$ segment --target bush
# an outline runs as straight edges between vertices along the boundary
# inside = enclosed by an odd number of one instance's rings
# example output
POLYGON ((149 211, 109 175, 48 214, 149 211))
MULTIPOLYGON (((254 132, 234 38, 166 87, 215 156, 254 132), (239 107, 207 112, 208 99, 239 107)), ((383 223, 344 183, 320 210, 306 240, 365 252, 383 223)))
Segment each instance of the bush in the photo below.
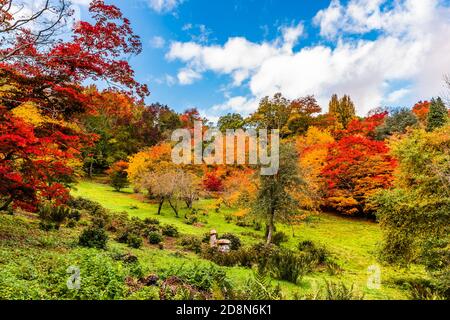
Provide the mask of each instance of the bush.
POLYGON ((311 261, 315 261, 317 265, 318 264, 323 264, 327 262, 328 252, 325 248, 320 246, 316 246, 313 241, 308 240, 301 242, 298 244, 298 248, 301 252, 310 256, 311 261))
POLYGON ((211 264, 207 265, 203 264, 193 264, 191 265, 183 265, 176 267, 172 267, 167 269, 162 272, 161 279, 167 279, 173 276, 175 276, 180 280, 186 284, 188 284, 196 289, 210 294, 214 287, 218 286, 223 287, 229 286, 228 282, 226 278, 226 274, 224 270, 218 267, 211 264))
POLYGON ((169 237, 178 237, 179 235, 179 233, 177 227, 173 225, 166 225, 161 228, 161 230, 162 234, 169 237))
POLYGON ((241 241, 239 237, 231 233, 225 233, 219 238, 230 240, 231 244, 230 245, 230 249, 233 250, 238 250, 241 246, 241 241))
POLYGON ((158 219, 154 218, 145 218, 144 220, 144 224, 149 225, 159 225, 160 223, 160 221, 158 219))
POLYGON ((340 282, 341 283, 335 283, 330 281, 326 281, 324 291, 322 295, 324 300, 363 300, 364 295, 355 290, 353 284, 348 288, 344 283, 340 282))
POLYGON ((138 249, 139 248, 143 245, 143 241, 141 236, 132 233, 128 235, 127 243, 130 247, 138 249))
POLYGON ((329 275, 336 275, 341 273, 342 272, 342 268, 338 263, 333 260, 329 259, 326 260, 326 265, 327 271, 329 275))
POLYGON ((105 230, 101 228, 95 227, 89 227, 82 232, 79 238, 79 245, 91 248, 106 249, 107 239, 108 241, 108 235, 107 235, 105 230))
POLYGON ((185 236, 181 239, 180 243, 184 248, 188 250, 193 251, 196 253, 200 253, 201 252, 202 244, 202 240, 193 236, 185 236))
POLYGON ((68 202, 67 204, 72 208, 80 210, 84 210, 88 212, 90 214, 94 216, 103 215, 108 211, 97 202, 87 199, 80 197, 77 198, 71 198, 68 202))
POLYGON ((271 282, 269 277, 264 273, 259 271, 253 273, 253 278, 248 279, 244 287, 237 291, 233 299, 242 300, 278 300, 283 298, 282 295, 281 288, 279 285, 273 286, 271 282))
POLYGON ((79 212, 73 212, 70 208, 61 206, 55 207, 49 204, 46 204, 39 207, 38 211, 38 215, 41 221, 41 226, 44 230, 59 229, 61 224, 67 219, 73 217, 79 217, 79 212))
POLYGON ((107 171, 108 174, 110 179, 110 185, 117 191, 119 191, 129 185, 128 181, 127 176, 128 163, 122 160, 115 162, 107 171))
POLYGON ((288 281, 293 283, 297 283, 301 278, 305 274, 309 271, 310 267, 310 262, 303 257, 296 254, 291 250, 285 249, 279 249, 274 252, 271 256, 269 265, 272 272, 275 278, 282 280, 288 281))
POLYGON ((280 231, 275 233, 272 238, 272 243, 278 246, 282 243, 286 243, 289 239, 288 235, 287 235, 283 232, 280 231))
POLYGON ((162 242, 163 240, 163 238, 160 233, 156 232, 149 232, 147 236, 150 244, 158 244, 162 242))

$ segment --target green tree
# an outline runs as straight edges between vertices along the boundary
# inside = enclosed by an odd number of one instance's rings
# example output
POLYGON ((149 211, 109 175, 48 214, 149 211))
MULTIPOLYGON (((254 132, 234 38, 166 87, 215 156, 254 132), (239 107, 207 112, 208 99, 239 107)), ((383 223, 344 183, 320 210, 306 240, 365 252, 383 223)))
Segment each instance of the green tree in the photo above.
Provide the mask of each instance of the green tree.
POLYGON ((443 126, 447 122, 448 118, 448 111, 445 105, 440 97, 436 98, 438 99, 432 99, 429 111, 427 118, 427 131, 432 131, 443 126))
POLYGON ((379 140, 383 140, 388 137, 396 133, 405 134, 408 127, 413 127, 418 124, 418 119, 412 111, 406 108, 400 108, 392 111, 383 124, 376 128, 376 138, 379 140))
POLYGON ((425 265, 435 280, 435 287, 448 298, 450 294, 450 232, 450 126, 446 125, 431 132, 427 132, 422 129, 415 130, 400 140, 394 140, 392 147, 393 154, 398 160, 398 172, 395 184, 395 189, 384 191, 376 195, 374 199, 377 207, 377 216, 384 234, 384 240, 382 250, 383 256, 389 263, 403 263, 420 262, 425 265))
POLYGON ((224 132, 228 129, 232 129, 234 130, 243 128, 244 124, 244 120, 242 116, 240 114, 236 113, 228 113, 228 114, 219 118, 218 123, 217 125, 220 131, 224 132))
POLYGON ((329 103, 329 113, 332 114, 337 114, 339 111, 339 99, 337 95, 338 94, 333 94, 329 103))
POLYGON ((257 111, 250 116, 247 121, 251 125, 260 128, 271 130, 272 129, 278 129, 280 130, 285 127, 288 121, 290 114, 290 106, 291 102, 287 99, 283 97, 281 93, 276 93, 273 98, 265 97, 261 100, 257 111))
POLYGON ((345 95, 340 99, 338 99, 338 95, 334 94, 331 99, 329 105, 329 113, 335 117, 337 121, 341 124, 344 129, 346 129, 351 120, 356 117, 356 113, 354 104, 349 95, 345 95))
POLYGON ((271 243, 276 221, 288 221, 290 216, 296 214, 300 205, 298 201, 292 194, 294 190, 296 190, 303 185, 303 181, 300 176, 297 163, 298 157, 293 145, 289 143, 282 143, 279 152, 279 169, 277 174, 268 176, 260 175, 259 180, 259 187, 256 198, 253 204, 252 213, 262 215, 267 222, 268 229, 267 240, 267 244, 271 243))

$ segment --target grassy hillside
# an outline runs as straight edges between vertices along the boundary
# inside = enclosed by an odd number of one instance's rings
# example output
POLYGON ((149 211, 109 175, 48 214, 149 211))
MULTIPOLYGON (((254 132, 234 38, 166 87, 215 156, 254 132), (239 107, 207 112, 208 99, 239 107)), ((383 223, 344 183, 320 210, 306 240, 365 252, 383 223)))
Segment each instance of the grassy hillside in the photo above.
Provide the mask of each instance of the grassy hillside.
MULTIPOLYGON (((67 267, 71 265, 80 265, 86 270, 92 270, 92 274, 83 273, 85 283, 102 281, 97 272, 114 273, 121 275, 132 274, 137 271, 126 265, 117 265, 111 258, 118 252, 128 252, 137 256, 143 267, 139 272, 143 274, 163 272, 169 268, 185 267, 211 263, 190 252, 183 250, 174 239, 165 241, 163 250, 147 243, 141 249, 132 249, 109 238, 107 251, 81 248, 77 244, 78 236, 83 228, 83 223, 73 228, 63 228, 58 231, 39 231, 38 222, 32 215, 20 214, 16 216, 0 215, 0 298, 9 298, 55 299, 62 298, 92 298, 91 292, 81 296, 67 290, 65 284, 67 277, 67 267)), ((349 285, 354 284, 357 289, 364 293, 366 299, 406 299, 408 293, 405 287, 399 284, 404 279, 424 277, 423 270, 414 266, 409 269, 395 269, 389 266, 381 266, 382 289, 367 289, 368 267, 377 263, 377 248, 381 239, 381 233, 376 223, 364 220, 357 220, 324 213, 313 217, 306 222, 292 227, 278 225, 278 231, 282 230, 290 236, 288 242, 283 245, 294 249, 301 240, 310 240, 325 246, 343 269, 342 273, 333 276, 323 271, 317 271, 306 276, 297 284, 274 280, 273 283, 279 283, 286 298, 292 298, 295 292, 304 294, 323 284, 324 279, 343 282, 349 285)), ((214 228, 221 234, 231 232, 239 236, 244 245, 260 242, 264 233, 247 227, 240 227, 231 222, 226 221, 225 216, 232 214, 233 210, 225 209, 215 212, 213 200, 202 200, 196 203, 194 207, 206 209, 209 213, 204 218, 204 223, 193 226, 185 223, 182 209, 178 219, 169 207, 164 207, 161 216, 156 215, 157 209, 156 205, 145 202, 143 198, 129 190, 115 192, 109 185, 85 181, 78 184, 72 193, 98 202, 105 207, 114 211, 126 211, 129 215, 141 218, 156 217, 163 224, 176 225, 182 234, 202 236, 214 228)), ((237 284, 243 283, 252 276, 252 270, 241 267, 223 267, 231 281, 237 284)), ((123 297, 124 286, 113 287, 110 282, 96 285, 105 289, 99 291, 97 298, 123 297)), ((130 298, 139 298, 131 294, 130 298)))

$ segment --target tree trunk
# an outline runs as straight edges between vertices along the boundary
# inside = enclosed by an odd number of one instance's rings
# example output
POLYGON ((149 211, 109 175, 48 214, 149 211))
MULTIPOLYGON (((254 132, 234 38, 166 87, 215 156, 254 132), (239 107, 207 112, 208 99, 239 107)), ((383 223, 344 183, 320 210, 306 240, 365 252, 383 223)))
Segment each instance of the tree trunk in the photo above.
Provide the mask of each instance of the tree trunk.
POLYGON ((8 199, 0 208, 0 211, 6 210, 12 202, 14 200, 12 198, 8 199))
POLYGON ((273 232, 274 228, 274 214, 273 210, 271 210, 268 221, 268 232, 266 244, 269 245, 271 243, 272 239, 273 232))
POLYGON ((175 213, 176 217, 179 217, 178 212, 175 206, 174 207, 170 199, 168 199, 169 204, 175 213))
POLYGON ((93 171, 93 165, 94 161, 92 160, 90 164, 89 171, 89 178, 92 179, 93 171))
POLYGON ((164 198, 162 198, 159 203, 158 211, 157 214, 160 215, 161 213, 162 206, 164 202, 164 198))

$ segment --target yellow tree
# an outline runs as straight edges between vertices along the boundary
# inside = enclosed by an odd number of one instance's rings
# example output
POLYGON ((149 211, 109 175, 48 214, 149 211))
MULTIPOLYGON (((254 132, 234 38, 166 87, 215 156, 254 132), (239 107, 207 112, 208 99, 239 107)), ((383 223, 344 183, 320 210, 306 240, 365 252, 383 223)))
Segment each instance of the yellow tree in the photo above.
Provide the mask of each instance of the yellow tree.
POLYGON ((298 137, 296 141, 296 145, 299 155, 299 166, 307 187, 296 193, 296 196, 300 199, 300 203, 307 209, 316 209, 320 204, 324 181, 321 175, 321 173, 325 165, 328 154, 328 148, 329 144, 333 143, 334 139, 329 131, 320 129, 316 127, 310 127, 305 136, 298 137))

